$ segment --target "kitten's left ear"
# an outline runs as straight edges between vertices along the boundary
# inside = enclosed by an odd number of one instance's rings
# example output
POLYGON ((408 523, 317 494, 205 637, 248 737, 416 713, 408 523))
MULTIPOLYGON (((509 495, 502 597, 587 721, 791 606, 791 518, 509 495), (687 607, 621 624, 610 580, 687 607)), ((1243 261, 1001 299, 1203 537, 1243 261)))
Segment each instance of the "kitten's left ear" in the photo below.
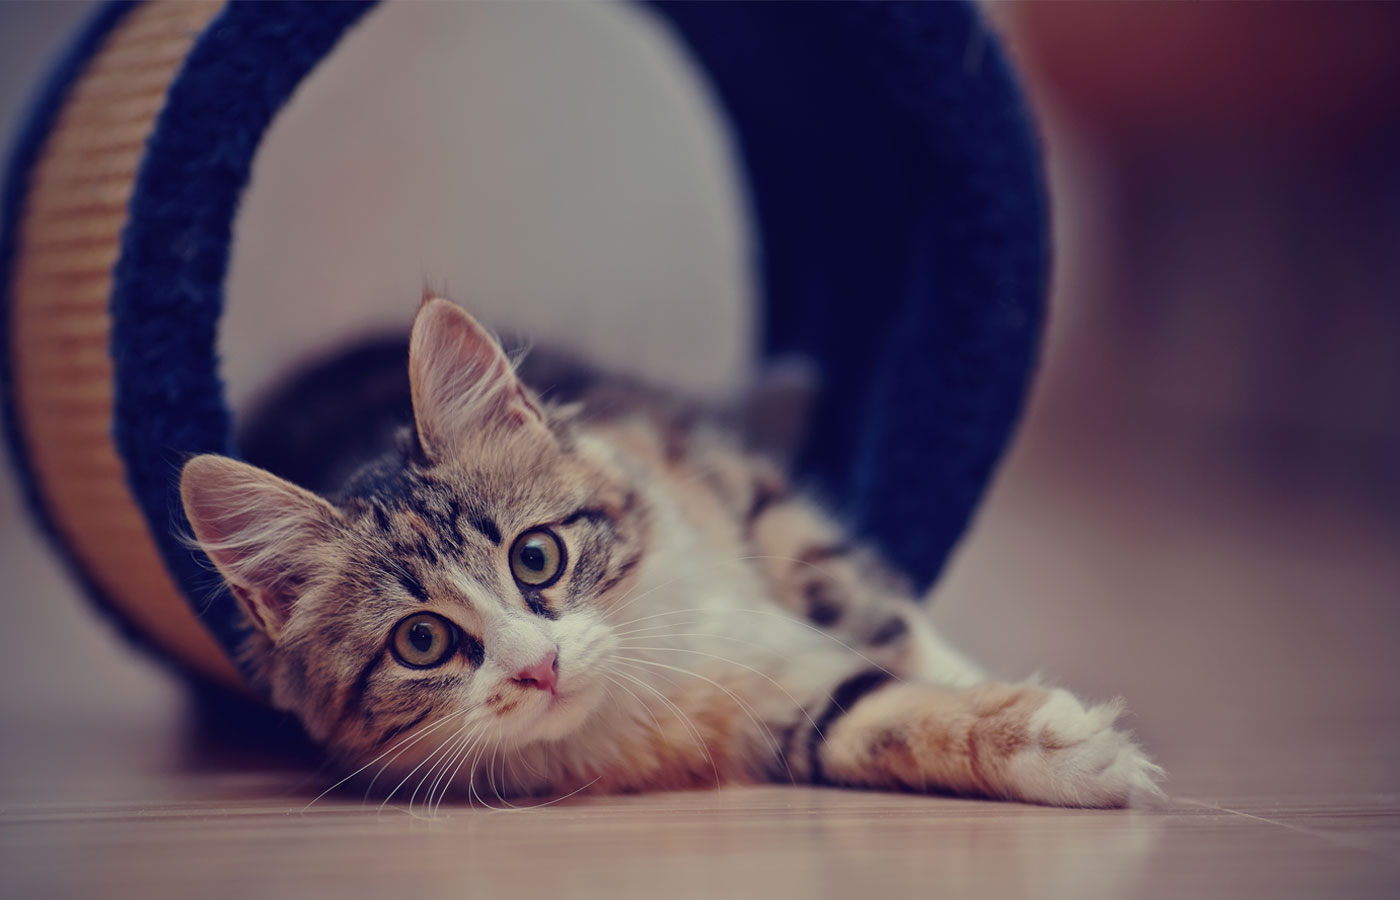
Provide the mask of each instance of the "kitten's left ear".
POLYGON ((201 455, 187 462, 181 474, 181 495, 185 511, 199 545, 215 565, 255 626, 276 642, 306 581, 328 566, 321 548, 323 539, 335 528, 340 516, 324 499, 251 465, 216 455, 201 455))
POLYGON ((548 434, 543 414, 517 376, 508 357, 489 333, 464 310, 443 298, 432 298, 424 302, 415 320, 410 341, 410 376, 413 408, 421 445, 431 458, 440 459, 448 455, 468 436, 486 430, 508 431, 523 428, 539 428, 548 434))

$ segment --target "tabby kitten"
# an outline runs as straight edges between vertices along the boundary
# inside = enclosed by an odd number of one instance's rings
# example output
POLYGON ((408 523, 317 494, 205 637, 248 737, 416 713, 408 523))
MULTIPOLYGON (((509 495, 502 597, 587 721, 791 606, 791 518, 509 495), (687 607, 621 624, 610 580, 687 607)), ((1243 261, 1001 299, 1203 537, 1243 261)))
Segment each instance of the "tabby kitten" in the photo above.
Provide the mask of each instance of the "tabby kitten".
POLYGON ((1112 807, 1154 790, 1161 773, 1114 724, 1119 705, 1087 707, 1063 689, 992 682, 936 635, 899 577, 809 500, 789 490, 782 473, 716 428, 658 396, 615 388, 577 404, 550 403, 522 383, 500 345, 462 309, 443 299, 428 299, 417 314, 408 349, 413 422, 394 449, 324 498, 251 465, 211 454, 191 459, 182 471, 182 501, 197 540, 240 603, 252 628, 244 651, 258 685, 279 709, 291 711, 344 768, 382 793, 479 798, 666 789, 777 781, 953 793, 1071 806, 1112 807))

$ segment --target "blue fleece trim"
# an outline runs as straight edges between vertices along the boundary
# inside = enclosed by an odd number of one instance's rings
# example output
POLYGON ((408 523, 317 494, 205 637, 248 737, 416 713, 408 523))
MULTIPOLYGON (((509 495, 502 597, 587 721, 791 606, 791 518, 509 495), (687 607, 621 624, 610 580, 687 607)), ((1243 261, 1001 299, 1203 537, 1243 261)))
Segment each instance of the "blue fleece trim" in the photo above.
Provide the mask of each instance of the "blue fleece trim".
POLYGON ((768 353, 805 352, 822 367, 824 389, 800 467, 844 511, 857 531, 875 539, 923 588, 933 581, 966 526, 1019 415, 1037 352, 1048 271, 1046 198, 1032 122, 996 40, 968 3, 768 4, 662 2, 655 6, 693 50, 727 110, 745 164, 760 237, 765 292, 764 345, 768 353))
POLYGON ((231 595, 219 584, 206 560, 183 545, 182 536, 190 533, 178 496, 178 473, 189 456, 204 452, 233 453, 230 417, 217 367, 216 330, 222 309, 234 218, 262 135, 303 78, 373 4, 365 2, 309 3, 233 2, 208 27, 193 46, 159 116, 138 175, 114 280, 111 351, 115 368, 115 440, 126 464, 127 480, 150 525, 166 565, 207 627, 235 660, 244 635, 242 618, 231 595))

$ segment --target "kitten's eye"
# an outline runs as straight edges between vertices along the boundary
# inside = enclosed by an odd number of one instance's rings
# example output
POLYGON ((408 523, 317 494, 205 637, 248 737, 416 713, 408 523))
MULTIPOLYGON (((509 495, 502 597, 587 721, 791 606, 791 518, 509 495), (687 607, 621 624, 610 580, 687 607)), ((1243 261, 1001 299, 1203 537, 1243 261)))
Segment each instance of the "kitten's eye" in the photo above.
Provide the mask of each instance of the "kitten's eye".
POLYGON ((525 532, 515 540, 510 552, 510 564, 513 576, 523 585, 538 588, 547 587, 558 579, 565 567, 565 553, 562 541, 551 531, 542 527, 525 532))
POLYGON ((395 628, 392 643, 393 652, 398 661, 411 668, 430 668, 440 665, 451 655, 457 644, 457 632, 455 627, 439 616, 431 613, 418 613, 403 619, 395 628))

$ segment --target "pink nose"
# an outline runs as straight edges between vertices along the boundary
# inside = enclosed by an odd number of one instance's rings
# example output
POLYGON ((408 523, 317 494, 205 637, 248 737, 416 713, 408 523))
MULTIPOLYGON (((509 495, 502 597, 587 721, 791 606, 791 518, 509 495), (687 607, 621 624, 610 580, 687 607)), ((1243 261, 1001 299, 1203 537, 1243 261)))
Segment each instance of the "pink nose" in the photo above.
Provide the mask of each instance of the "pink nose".
POLYGON ((551 651, 536 662, 520 670, 511 679, 523 687, 544 690, 554 693, 556 692, 558 676, 557 665, 557 651, 551 651))

